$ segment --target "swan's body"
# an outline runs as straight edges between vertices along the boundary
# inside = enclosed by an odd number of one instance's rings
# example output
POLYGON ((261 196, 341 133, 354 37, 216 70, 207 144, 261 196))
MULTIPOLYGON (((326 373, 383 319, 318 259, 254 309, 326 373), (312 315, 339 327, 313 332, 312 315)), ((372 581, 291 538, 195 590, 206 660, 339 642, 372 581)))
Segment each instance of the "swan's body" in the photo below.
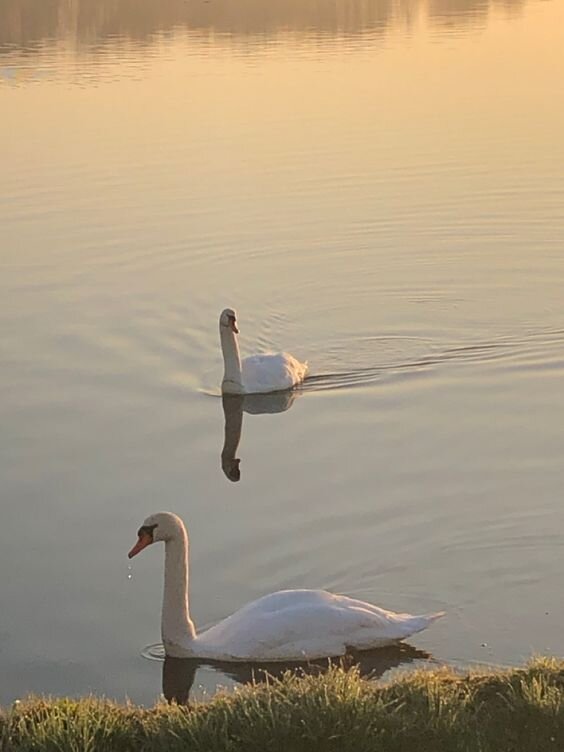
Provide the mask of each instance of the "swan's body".
POLYGON ((386 646, 424 629, 434 618, 429 616, 417 617, 390 612, 361 601, 319 590, 287 590, 273 593, 255 600, 195 638, 193 649, 198 656, 217 660, 288 661, 304 658, 311 659, 344 655, 350 647, 360 650, 386 646))
POLYGON ((222 383, 222 393, 227 394, 243 394, 264 393, 287 390, 301 383, 304 379, 308 369, 307 363, 302 363, 288 353, 269 353, 254 355, 241 360, 236 336, 239 332, 236 321, 236 313, 231 309, 225 309, 221 314, 219 324, 221 345, 224 362, 224 377, 222 383))
POLYGON ((165 512, 150 516, 139 530, 139 540, 130 553, 130 558, 155 540, 165 540, 165 580, 162 619, 162 637, 166 654, 175 657, 190 657, 221 661, 285 661, 328 657, 344 655, 350 648, 360 650, 390 645, 424 629, 444 613, 438 613, 420 616, 394 613, 365 602, 319 590, 284 590, 259 598, 198 636, 189 615, 187 588, 188 582, 188 537, 182 521, 175 515, 165 512))

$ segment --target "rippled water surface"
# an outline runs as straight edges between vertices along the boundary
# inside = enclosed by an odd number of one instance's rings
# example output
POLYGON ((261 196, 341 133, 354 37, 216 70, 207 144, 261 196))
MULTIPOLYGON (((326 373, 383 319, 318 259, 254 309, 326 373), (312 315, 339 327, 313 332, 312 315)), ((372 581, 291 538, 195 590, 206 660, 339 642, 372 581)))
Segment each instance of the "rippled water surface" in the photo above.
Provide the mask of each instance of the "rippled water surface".
MULTIPOLYGON (((137 0, 4 0, 0 5, 0 260, 1 394, 0 703, 31 692, 99 693, 151 703, 161 692, 161 665, 141 656, 159 639, 163 551, 156 546, 128 564, 126 555, 146 514, 170 508, 187 520, 191 538, 191 605, 198 626, 210 625, 253 598, 280 588, 323 587, 412 613, 446 609, 447 617, 402 649, 369 656, 364 670, 371 675, 427 662, 517 664, 535 652, 564 653, 562 579, 564 568, 564 200, 563 1, 275 0, 137 0), (244 353, 280 347, 311 363, 311 377, 299 393, 224 404, 217 394, 222 372, 216 321, 223 306, 237 307, 244 353)), ((199 693, 249 677, 247 668, 165 666, 165 681, 199 693)))

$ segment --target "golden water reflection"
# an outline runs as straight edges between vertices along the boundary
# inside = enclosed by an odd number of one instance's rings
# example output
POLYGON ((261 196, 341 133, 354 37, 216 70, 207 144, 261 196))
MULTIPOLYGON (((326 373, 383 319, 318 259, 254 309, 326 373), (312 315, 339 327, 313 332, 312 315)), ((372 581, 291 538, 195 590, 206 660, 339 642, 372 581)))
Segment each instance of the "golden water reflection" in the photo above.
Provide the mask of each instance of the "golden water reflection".
POLYGON ((373 36, 397 27, 407 29, 416 24, 421 17, 426 17, 430 24, 447 29, 470 29, 483 23, 492 9, 500 7, 513 14, 523 6, 524 0, 373 0, 273 0, 267 3, 261 0, 133 0, 5 0, 0 6, 0 52, 11 52, 14 47, 27 48, 31 54, 35 45, 56 40, 74 42, 79 50, 82 46, 90 50, 103 43, 127 39, 151 44, 155 35, 171 33, 178 30, 189 31, 197 38, 216 41, 223 35, 244 40, 251 38, 267 43, 280 35, 295 34, 312 41, 328 38, 343 38, 368 35, 373 36))

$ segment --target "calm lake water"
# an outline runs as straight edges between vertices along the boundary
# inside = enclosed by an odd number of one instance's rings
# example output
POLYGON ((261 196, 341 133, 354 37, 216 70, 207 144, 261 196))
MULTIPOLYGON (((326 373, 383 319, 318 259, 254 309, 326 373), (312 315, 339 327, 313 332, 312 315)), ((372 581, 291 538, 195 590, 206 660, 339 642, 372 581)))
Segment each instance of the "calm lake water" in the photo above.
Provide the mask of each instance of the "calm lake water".
MULTIPOLYGON (((564 111, 563 0, 397 0, 187 0, 3 0, 0 4, 0 125, 1 393, 0 703, 32 692, 99 693, 151 704, 161 692, 161 664, 141 656, 159 637, 164 550, 156 546, 128 564, 127 554, 146 515, 167 508, 186 519, 191 537, 191 604, 198 627, 209 625, 255 597, 280 588, 323 587, 413 613, 445 609, 448 616, 400 650, 374 656, 368 671, 440 663, 520 664, 534 652, 564 654, 564 384, 564 111), (312 377, 292 399, 274 398, 227 408, 225 432, 217 319, 225 305, 238 308, 243 352, 280 347, 310 362, 312 377)), ((201 666, 180 676, 197 695, 244 678, 201 666)))

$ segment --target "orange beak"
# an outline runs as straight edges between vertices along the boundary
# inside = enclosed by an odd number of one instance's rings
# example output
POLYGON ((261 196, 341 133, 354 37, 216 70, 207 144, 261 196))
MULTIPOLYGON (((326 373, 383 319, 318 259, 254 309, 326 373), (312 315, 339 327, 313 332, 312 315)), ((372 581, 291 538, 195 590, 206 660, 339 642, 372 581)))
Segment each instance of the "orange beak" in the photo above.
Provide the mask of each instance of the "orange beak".
POLYGON ((233 319, 230 319, 230 323, 232 331, 237 334, 239 333, 239 330, 237 326, 235 318, 231 318, 233 319))
POLYGON ((130 559, 136 555, 142 550, 153 542, 151 536, 146 534, 141 534, 137 542, 129 552, 127 557, 130 559))

